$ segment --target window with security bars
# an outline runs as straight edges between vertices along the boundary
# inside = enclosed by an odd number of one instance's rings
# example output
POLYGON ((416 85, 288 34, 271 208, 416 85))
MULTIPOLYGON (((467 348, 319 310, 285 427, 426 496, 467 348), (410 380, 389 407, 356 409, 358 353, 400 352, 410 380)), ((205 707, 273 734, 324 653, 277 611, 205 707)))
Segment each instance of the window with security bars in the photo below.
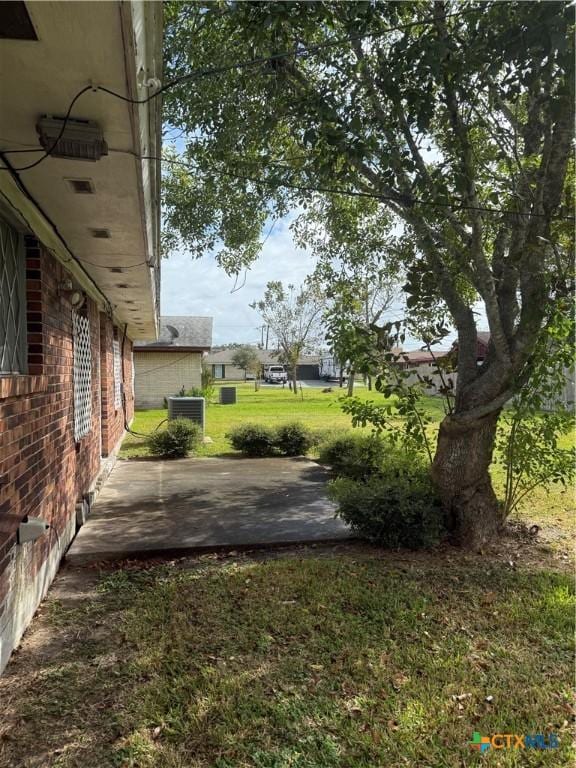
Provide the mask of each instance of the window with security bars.
POLYGON ((90 433, 92 424, 91 355, 90 325, 88 318, 73 310, 73 342, 74 412, 74 437, 76 442, 90 433))
POLYGON ((120 344, 118 340, 113 340, 113 356, 114 378, 114 399, 115 409, 118 410, 122 407, 122 370, 121 359, 120 344))
POLYGON ((23 236, 0 218, 0 374, 25 373, 27 369, 27 341, 25 284, 26 274, 23 236))

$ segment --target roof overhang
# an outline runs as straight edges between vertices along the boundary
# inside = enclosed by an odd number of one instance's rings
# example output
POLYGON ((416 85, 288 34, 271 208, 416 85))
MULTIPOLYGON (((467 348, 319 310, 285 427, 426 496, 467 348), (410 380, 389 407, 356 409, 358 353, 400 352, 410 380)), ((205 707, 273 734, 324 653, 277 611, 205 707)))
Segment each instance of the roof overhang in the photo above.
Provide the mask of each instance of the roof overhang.
POLYGON ((0 87, 0 150, 31 150, 2 156, 12 170, 0 172, 0 206, 22 229, 35 235, 71 273, 78 284, 122 325, 127 324, 130 338, 156 339, 158 331, 160 252, 160 160, 141 160, 142 156, 161 157, 161 97, 144 104, 132 104, 100 91, 88 90, 75 104, 71 117, 94 121, 102 128, 109 153, 94 162, 50 156, 33 169, 17 171, 42 157, 36 126, 41 115, 65 116, 75 94, 88 85, 101 85, 129 99, 144 99, 158 86, 145 83, 161 80, 162 50, 162 3, 141 2, 28 2, 26 6, 38 40, 3 39, 0 58, 2 77, 0 87), (77 193, 73 180, 89 182, 90 193, 77 193), (96 237, 94 230, 102 230, 110 237, 96 237))
POLYGON ((152 345, 140 346, 138 345, 134 346, 134 352, 163 352, 188 353, 193 352, 204 353, 209 351, 208 347, 169 346, 165 346, 150 344, 152 345))

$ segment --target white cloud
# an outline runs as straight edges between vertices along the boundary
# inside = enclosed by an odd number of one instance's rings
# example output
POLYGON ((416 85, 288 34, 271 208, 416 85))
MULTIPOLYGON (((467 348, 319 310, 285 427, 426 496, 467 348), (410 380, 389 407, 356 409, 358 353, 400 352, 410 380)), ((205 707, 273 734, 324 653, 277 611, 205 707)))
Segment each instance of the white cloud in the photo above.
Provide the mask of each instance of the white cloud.
MULTIPOLYGON (((263 248, 261 256, 247 273, 237 279, 228 276, 216 262, 212 253, 194 261, 186 252, 178 252, 162 262, 161 299, 161 314, 166 315, 205 315, 214 317, 213 344, 230 342, 254 343, 260 340, 261 317, 248 305, 263 295, 267 283, 271 280, 279 280, 299 286, 314 269, 315 259, 309 252, 299 249, 294 245, 289 227, 291 216, 277 222, 263 248)), ((265 232, 270 231, 267 225, 265 232)))
MULTIPOLYGON (((198 260, 194 260, 185 252, 175 253, 162 263, 161 291, 161 314, 166 315, 193 315, 210 316, 214 318, 213 345, 232 342, 247 343, 258 343, 261 339, 262 318, 248 305, 263 295, 267 283, 271 280, 278 280, 299 287, 315 267, 316 260, 308 251, 297 248, 294 244, 289 226, 294 217, 294 213, 276 223, 270 237, 266 240, 260 257, 246 274, 236 279, 227 275, 216 262, 213 254, 209 254, 198 260)), ((401 319, 404 314, 403 302, 397 302, 385 314, 384 319, 392 321, 401 319)), ((480 301, 474 307, 479 330, 488 329, 483 305, 480 301)), ((422 346, 418 339, 407 338, 404 346, 406 350, 418 349, 422 346)), ((448 349, 457 336, 453 331, 440 345, 448 349)), ((269 222, 264 229, 264 236, 270 227, 269 222)))

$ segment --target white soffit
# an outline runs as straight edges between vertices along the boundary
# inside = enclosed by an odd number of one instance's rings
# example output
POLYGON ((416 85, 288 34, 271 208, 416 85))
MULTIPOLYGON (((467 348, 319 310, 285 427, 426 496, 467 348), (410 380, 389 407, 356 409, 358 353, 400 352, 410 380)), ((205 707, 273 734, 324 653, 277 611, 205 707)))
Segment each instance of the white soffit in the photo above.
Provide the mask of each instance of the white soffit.
MULTIPOLYGON (((157 303, 155 269, 158 258, 158 174, 133 155, 159 153, 158 136, 150 133, 160 127, 156 105, 142 109, 101 92, 89 91, 78 100, 71 117, 94 120, 101 126, 110 153, 95 162, 49 157, 37 167, 20 173, 21 180, 39 208, 35 218, 43 218, 52 223, 56 231, 50 238, 30 218, 31 200, 26 201, 27 220, 37 235, 64 261, 69 261, 71 252, 111 304, 118 323, 128 323, 131 338, 155 339, 157 331, 157 303), (93 193, 75 193, 72 180, 86 181, 93 193), (94 237, 94 230, 108 230, 110 238, 94 237), (110 267, 123 268, 123 273, 111 272, 110 267), (68 253, 58 234, 69 248, 68 253)), ((146 18, 146 5, 114 2, 32 2, 26 4, 39 40, 2 40, 0 56, 0 148, 5 149, 40 148, 35 125, 42 114, 64 116, 75 94, 91 82, 125 95, 141 98, 150 92, 136 86, 139 51, 138 35, 155 33, 161 38, 161 23, 157 8, 146 26, 141 20, 134 28, 134 17, 146 18)), ((0 192, 17 209, 25 197, 8 172, 1 171, 0 192)), ((16 169, 41 157, 39 153, 7 155, 7 159, 16 169)), ((160 55, 148 42, 147 58, 160 55)))

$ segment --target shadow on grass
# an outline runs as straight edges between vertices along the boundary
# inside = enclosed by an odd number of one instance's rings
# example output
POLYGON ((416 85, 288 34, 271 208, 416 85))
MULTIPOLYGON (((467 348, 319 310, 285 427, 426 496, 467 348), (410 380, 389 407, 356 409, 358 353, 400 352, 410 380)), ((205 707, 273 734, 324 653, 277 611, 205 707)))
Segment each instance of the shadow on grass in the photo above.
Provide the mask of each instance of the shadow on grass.
MULTIPOLYGON (((342 768, 482 765, 482 759, 467 747, 473 733, 558 731, 562 746, 552 754, 522 754, 522 765, 567 765, 573 756, 565 723, 572 673, 573 596, 569 576, 503 571, 489 564, 463 569, 456 564, 396 562, 383 551, 368 555, 214 564, 202 561, 191 571, 165 565, 150 570, 112 571, 100 581, 98 596, 54 606, 44 618, 45 639, 25 649, 9 668, 5 684, 11 692, 11 735, 1 743, 9 765, 177 767, 342 768)), ((519 765, 516 754, 501 752, 499 766, 519 765)))

